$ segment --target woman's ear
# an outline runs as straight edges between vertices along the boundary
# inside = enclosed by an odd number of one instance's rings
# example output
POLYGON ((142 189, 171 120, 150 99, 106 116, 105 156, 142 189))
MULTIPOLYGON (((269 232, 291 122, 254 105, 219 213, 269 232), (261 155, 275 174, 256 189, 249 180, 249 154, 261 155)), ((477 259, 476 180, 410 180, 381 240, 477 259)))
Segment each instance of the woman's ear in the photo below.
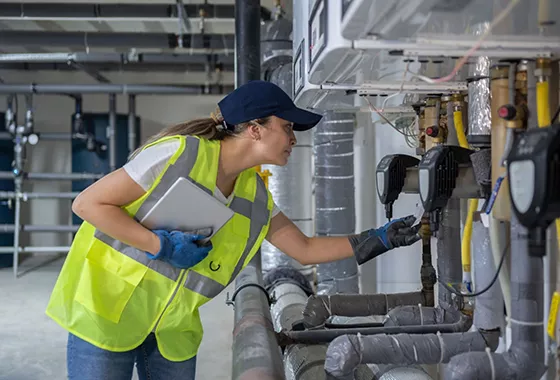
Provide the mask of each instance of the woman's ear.
POLYGON ((250 123, 247 129, 247 130, 249 134, 253 140, 258 141, 261 139, 261 126, 255 123, 250 123))

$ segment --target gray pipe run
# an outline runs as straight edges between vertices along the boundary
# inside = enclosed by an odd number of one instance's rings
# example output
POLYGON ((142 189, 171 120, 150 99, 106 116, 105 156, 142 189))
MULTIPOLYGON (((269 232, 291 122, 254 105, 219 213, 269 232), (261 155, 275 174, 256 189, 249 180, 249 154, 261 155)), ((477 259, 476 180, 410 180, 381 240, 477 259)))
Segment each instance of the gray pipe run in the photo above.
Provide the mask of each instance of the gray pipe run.
POLYGON ((528 255, 528 232, 518 221, 513 211, 511 217, 511 286, 512 300, 510 321, 512 326, 512 343, 508 351, 502 354, 488 353, 467 353, 458 355, 452 358, 444 370, 445 380, 489 379, 496 380, 525 380, 540 379, 546 370, 544 363, 543 315, 543 265, 542 258, 528 255))
POLYGON ((276 340, 274 328, 269 308, 268 297, 264 289, 260 261, 260 254, 257 254, 238 276, 235 283, 236 287, 234 300, 235 314, 233 336, 232 369, 232 380, 246 380, 250 379, 261 380, 285 380, 281 352, 276 340))
POLYGON ((61 192, 57 193, 37 192, 24 192, 20 193, 12 192, 0 191, 0 199, 11 199, 20 198, 25 201, 32 199, 73 199, 77 197, 80 192, 61 192))
MULTIPOLYGON (((20 225, 19 228, 20 231, 29 232, 77 232, 80 226, 78 225, 20 225)), ((11 224, 0 224, 0 233, 13 233, 15 230, 15 225, 11 224)))
MULTIPOLYGON (((81 180, 92 179, 94 180, 102 178, 105 174, 83 173, 57 173, 35 172, 24 172, 22 176, 24 179, 33 180, 81 180)), ((13 179, 16 177, 13 172, 5 171, 7 172, 0 172, 0 179, 13 179)))
MULTIPOLYGON (((343 380, 350 379, 356 366, 363 363, 374 364, 395 364, 404 366, 415 364, 435 364, 449 361, 451 357, 458 353, 474 350, 484 350, 487 346, 486 339, 478 332, 466 333, 472 325, 472 319, 459 310, 458 302, 453 299, 450 292, 441 285, 438 289, 439 307, 401 306, 392 309, 388 312, 380 335, 362 336, 364 331, 357 331, 357 335, 353 334, 338 337, 332 341, 327 352, 325 367, 326 372, 337 379, 343 380), (387 335, 394 330, 403 329, 426 330, 431 326, 431 335, 415 336, 407 334, 387 335), (455 332, 456 334, 440 335, 446 332, 455 332)), ((439 279, 445 283, 458 284, 462 279, 462 272, 460 250, 460 227, 459 200, 451 199, 442 211, 441 223, 437 238, 438 268, 439 279)), ((499 330, 495 330, 495 341, 493 345, 495 350, 499 337, 499 330)))
POLYGON ((496 331, 489 333, 474 332, 447 334, 411 335, 406 334, 365 336, 359 335, 348 335, 339 337, 330 344, 327 353, 325 363, 325 371, 331 376, 339 380, 353 380, 353 373, 357 366, 364 363, 409 365, 422 364, 431 364, 448 363, 456 354, 474 351, 484 351, 488 346, 493 351, 498 347, 500 332, 496 331))
POLYGON ((126 95, 130 94, 147 95, 191 95, 214 94, 222 94, 232 91, 234 87, 227 85, 222 86, 214 85, 209 86, 203 85, 184 85, 180 86, 174 85, 145 85, 137 84, 133 85, 121 84, 0 84, 0 93, 5 94, 23 94, 27 93, 42 94, 122 94, 126 95))
MULTIPOLYGON (((472 234, 473 238, 471 242, 472 248, 472 258, 475 292, 484 288, 490 284, 496 272, 496 265, 493 258, 489 233, 489 229, 485 227, 480 220, 476 220, 473 224, 472 234)), ((501 329, 503 332, 505 327, 504 312, 504 299, 499 281, 496 281, 486 292, 476 297, 476 305, 474 309, 474 324, 477 328, 487 330, 501 329)))
POLYGON ((437 248, 438 301, 438 305, 446 310, 457 310, 460 306, 462 299, 454 295, 441 284, 441 282, 446 284, 457 285, 462 283, 461 241, 461 233, 460 228, 461 224, 460 211, 460 199, 449 199, 447 205, 441 210, 441 220, 439 229, 437 233, 437 248))
POLYGON ((313 295, 308 298, 303 314, 303 321, 306 328, 316 328, 324 325, 330 317, 336 316, 353 317, 361 316, 386 315, 392 309, 401 305, 426 305, 426 298, 423 292, 419 291, 417 292, 390 294, 359 294, 337 295, 313 295))
MULTIPOLYGON (((315 217, 316 235, 321 236, 343 236, 355 233, 353 142, 355 115, 350 113, 336 113, 328 110, 319 124, 315 129, 314 141, 315 169, 315 202, 316 206, 315 217)), ((317 265, 318 289, 316 294, 353 293, 359 293, 357 262, 354 257, 330 263, 317 265)))
POLYGON ((0 35, 0 46, 8 46, 43 47, 47 45, 53 47, 73 48, 73 47, 82 49, 86 46, 92 49, 99 48, 129 48, 133 46, 138 49, 145 48, 156 48, 160 49, 177 48, 181 41, 184 49, 226 49, 233 52, 235 35, 231 34, 222 35, 214 34, 187 34, 179 35, 168 33, 142 33, 126 32, 118 33, 98 32, 94 33, 78 32, 65 32, 47 31, 1 30, 0 35))
MULTIPOLYGON (((307 300, 307 293, 300 287, 301 283, 307 281, 303 275, 293 268, 273 269, 267 276, 267 279, 274 279, 274 284, 264 284, 274 296, 276 301, 271 307, 272 318, 276 331, 291 330, 294 324, 301 321, 302 312, 307 300)), ((287 380, 326 380, 326 374, 324 370, 324 362, 327 349, 326 345, 292 345, 285 348, 284 361, 285 376, 287 380)), ((367 366, 358 366, 356 373, 356 380, 369 380, 373 379, 373 374, 367 366)))

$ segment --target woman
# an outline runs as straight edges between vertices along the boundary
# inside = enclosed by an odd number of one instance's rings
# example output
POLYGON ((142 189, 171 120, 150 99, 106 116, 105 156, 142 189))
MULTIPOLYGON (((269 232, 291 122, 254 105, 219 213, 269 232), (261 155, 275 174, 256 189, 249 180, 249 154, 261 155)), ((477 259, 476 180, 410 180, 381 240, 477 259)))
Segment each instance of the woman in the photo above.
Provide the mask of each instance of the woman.
POLYGON ((140 379, 194 379, 196 353, 203 335, 198 308, 222 291, 252 258, 265 238, 276 247, 303 264, 322 263, 354 256, 360 264, 394 247, 412 244, 419 239, 413 216, 397 220, 383 227, 347 237, 307 237, 275 206, 270 194, 253 168, 263 164, 285 165, 296 142, 294 131, 308 130, 318 123, 321 116, 298 108, 280 88, 268 82, 253 81, 235 90, 219 103, 219 112, 206 119, 193 120, 164 130, 133 155, 124 167, 106 176, 82 192, 71 207, 84 221, 75 238, 52 294, 46 313, 69 332, 67 362, 69 379, 130 379, 136 361, 140 379), (150 231, 137 222, 180 176, 186 177, 236 212, 231 220, 212 237, 209 244, 196 244, 206 235, 193 231, 150 231))

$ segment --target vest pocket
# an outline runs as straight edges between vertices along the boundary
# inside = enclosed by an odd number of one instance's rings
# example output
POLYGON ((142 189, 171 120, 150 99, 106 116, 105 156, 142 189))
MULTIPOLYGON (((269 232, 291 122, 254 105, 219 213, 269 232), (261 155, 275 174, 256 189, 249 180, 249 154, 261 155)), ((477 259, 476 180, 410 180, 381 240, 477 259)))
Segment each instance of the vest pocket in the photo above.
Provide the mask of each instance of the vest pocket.
POLYGON ((93 246, 86 257, 76 292, 75 301, 94 313, 114 323, 118 323, 125 308, 135 290, 147 271, 147 267, 142 265, 112 249, 106 250, 104 252, 96 251, 93 246))

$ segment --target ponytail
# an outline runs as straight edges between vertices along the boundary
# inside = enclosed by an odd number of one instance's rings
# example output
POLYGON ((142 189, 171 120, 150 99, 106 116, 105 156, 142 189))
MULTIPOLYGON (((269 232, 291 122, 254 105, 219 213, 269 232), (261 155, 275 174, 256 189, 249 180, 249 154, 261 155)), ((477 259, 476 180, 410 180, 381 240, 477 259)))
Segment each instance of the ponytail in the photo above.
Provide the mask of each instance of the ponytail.
POLYGON ((209 140, 222 140, 227 137, 237 135, 245 129, 248 123, 243 123, 236 126, 230 126, 225 123, 218 107, 216 111, 211 113, 210 118, 204 118, 196 119, 184 122, 171 126, 165 128, 158 133, 152 136, 140 147, 130 154, 129 160, 133 158, 148 145, 164 137, 181 135, 185 136, 189 135, 196 136, 209 140))

